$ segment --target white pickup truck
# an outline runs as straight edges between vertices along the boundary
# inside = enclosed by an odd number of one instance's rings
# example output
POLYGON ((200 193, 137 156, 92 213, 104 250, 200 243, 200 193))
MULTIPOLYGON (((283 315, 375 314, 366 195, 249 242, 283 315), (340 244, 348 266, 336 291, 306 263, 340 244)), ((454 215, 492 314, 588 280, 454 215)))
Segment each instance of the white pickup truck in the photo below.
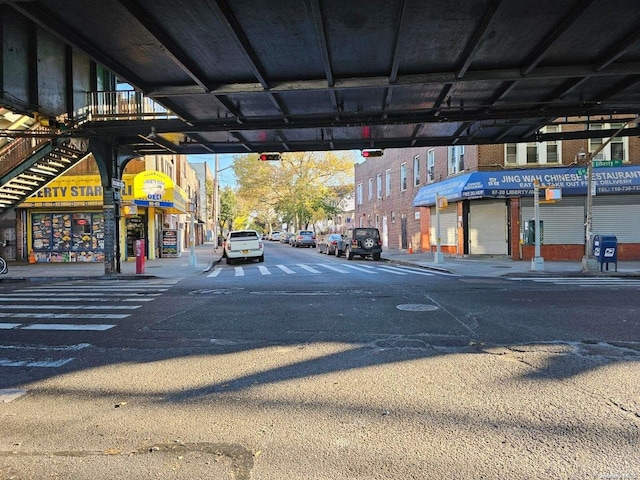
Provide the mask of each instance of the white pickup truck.
POLYGON ((224 255, 226 258, 226 263, 230 265, 236 260, 243 260, 256 258, 260 262, 264 262, 264 247, 260 236, 256 230, 239 230, 229 232, 224 245, 224 255))

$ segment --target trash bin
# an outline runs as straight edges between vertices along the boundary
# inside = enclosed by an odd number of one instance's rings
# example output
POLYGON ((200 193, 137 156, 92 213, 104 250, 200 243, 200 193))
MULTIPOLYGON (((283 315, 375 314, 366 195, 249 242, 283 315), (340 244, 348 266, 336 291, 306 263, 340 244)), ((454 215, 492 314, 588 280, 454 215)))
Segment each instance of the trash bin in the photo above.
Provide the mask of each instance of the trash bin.
POLYGON ((615 270, 617 273, 617 237, 614 235, 595 235, 593 241, 593 254, 600 265, 600 271, 604 270, 602 265, 606 263, 606 270, 609 271, 609 263, 615 263, 615 270))

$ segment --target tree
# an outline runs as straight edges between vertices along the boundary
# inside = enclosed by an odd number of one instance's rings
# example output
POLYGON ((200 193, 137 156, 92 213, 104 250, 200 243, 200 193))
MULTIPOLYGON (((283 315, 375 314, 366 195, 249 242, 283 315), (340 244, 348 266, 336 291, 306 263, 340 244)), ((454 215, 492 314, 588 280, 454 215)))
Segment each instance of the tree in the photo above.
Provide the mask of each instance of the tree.
POLYGON ((228 230, 232 230, 237 212, 238 208, 236 195, 232 188, 226 185, 220 192, 220 200, 219 227, 221 232, 225 231, 225 225, 228 230))
POLYGON ((353 158, 348 155, 338 155, 332 152, 320 154, 312 152, 283 153, 281 162, 261 162, 257 153, 235 158, 234 169, 239 187, 238 195, 252 211, 256 219, 269 224, 286 222, 294 225, 296 229, 305 228, 311 223, 339 212, 339 206, 344 198, 353 194, 353 158))

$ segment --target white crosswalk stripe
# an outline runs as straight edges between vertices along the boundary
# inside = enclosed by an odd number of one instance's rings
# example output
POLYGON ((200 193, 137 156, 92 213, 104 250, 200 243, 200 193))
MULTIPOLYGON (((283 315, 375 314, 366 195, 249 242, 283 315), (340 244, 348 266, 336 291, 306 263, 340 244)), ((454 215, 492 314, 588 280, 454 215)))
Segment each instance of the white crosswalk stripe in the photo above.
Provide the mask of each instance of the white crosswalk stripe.
POLYGON ((252 275, 256 272, 263 276, 275 273, 283 273, 287 275, 302 274, 324 275, 332 273, 347 274, 359 272, 371 275, 390 274, 401 276, 415 275, 424 276, 444 275, 453 276, 447 272, 429 271, 423 268, 406 266, 396 266, 380 264, 355 264, 351 263, 339 264, 317 263, 309 264, 300 263, 289 265, 279 264, 271 266, 259 265, 236 266, 232 269, 223 267, 216 268, 206 276, 212 279, 221 276, 228 276, 230 272, 234 277, 243 277, 252 275))
MULTIPOLYGON (((136 310, 142 307, 145 302, 153 301, 171 288, 178 280, 164 280, 158 281, 101 281, 77 283, 71 282, 46 286, 32 286, 14 290, 8 295, 0 295, 0 330, 22 332, 27 335, 31 332, 76 332, 80 335, 84 332, 105 332, 118 326, 118 322, 125 321, 136 310)), ((74 357, 54 358, 69 351, 92 346, 88 344, 53 346, 45 345, 36 348, 32 345, 0 345, 0 367, 49 368, 58 368, 74 360, 74 357)))

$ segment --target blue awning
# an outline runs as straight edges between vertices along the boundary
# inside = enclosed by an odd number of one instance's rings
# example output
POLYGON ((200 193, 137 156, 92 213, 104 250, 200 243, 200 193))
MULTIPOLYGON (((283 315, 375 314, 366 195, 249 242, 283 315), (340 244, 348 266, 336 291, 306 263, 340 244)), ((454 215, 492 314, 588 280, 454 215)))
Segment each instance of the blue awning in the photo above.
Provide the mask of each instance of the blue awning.
MULTIPOLYGON (((561 168, 507 170, 486 172, 476 172, 464 174, 422 187, 412 202, 414 207, 435 205, 436 201, 436 194, 450 201, 457 201, 463 199, 516 197, 533 195, 534 189, 534 180, 538 180, 540 186, 552 186, 562 188, 562 195, 586 195, 588 181, 585 167, 573 167, 561 168)), ((596 186, 596 194, 613 194, 640 193, 640 166, 593 168, 593 179, 596 186)))

